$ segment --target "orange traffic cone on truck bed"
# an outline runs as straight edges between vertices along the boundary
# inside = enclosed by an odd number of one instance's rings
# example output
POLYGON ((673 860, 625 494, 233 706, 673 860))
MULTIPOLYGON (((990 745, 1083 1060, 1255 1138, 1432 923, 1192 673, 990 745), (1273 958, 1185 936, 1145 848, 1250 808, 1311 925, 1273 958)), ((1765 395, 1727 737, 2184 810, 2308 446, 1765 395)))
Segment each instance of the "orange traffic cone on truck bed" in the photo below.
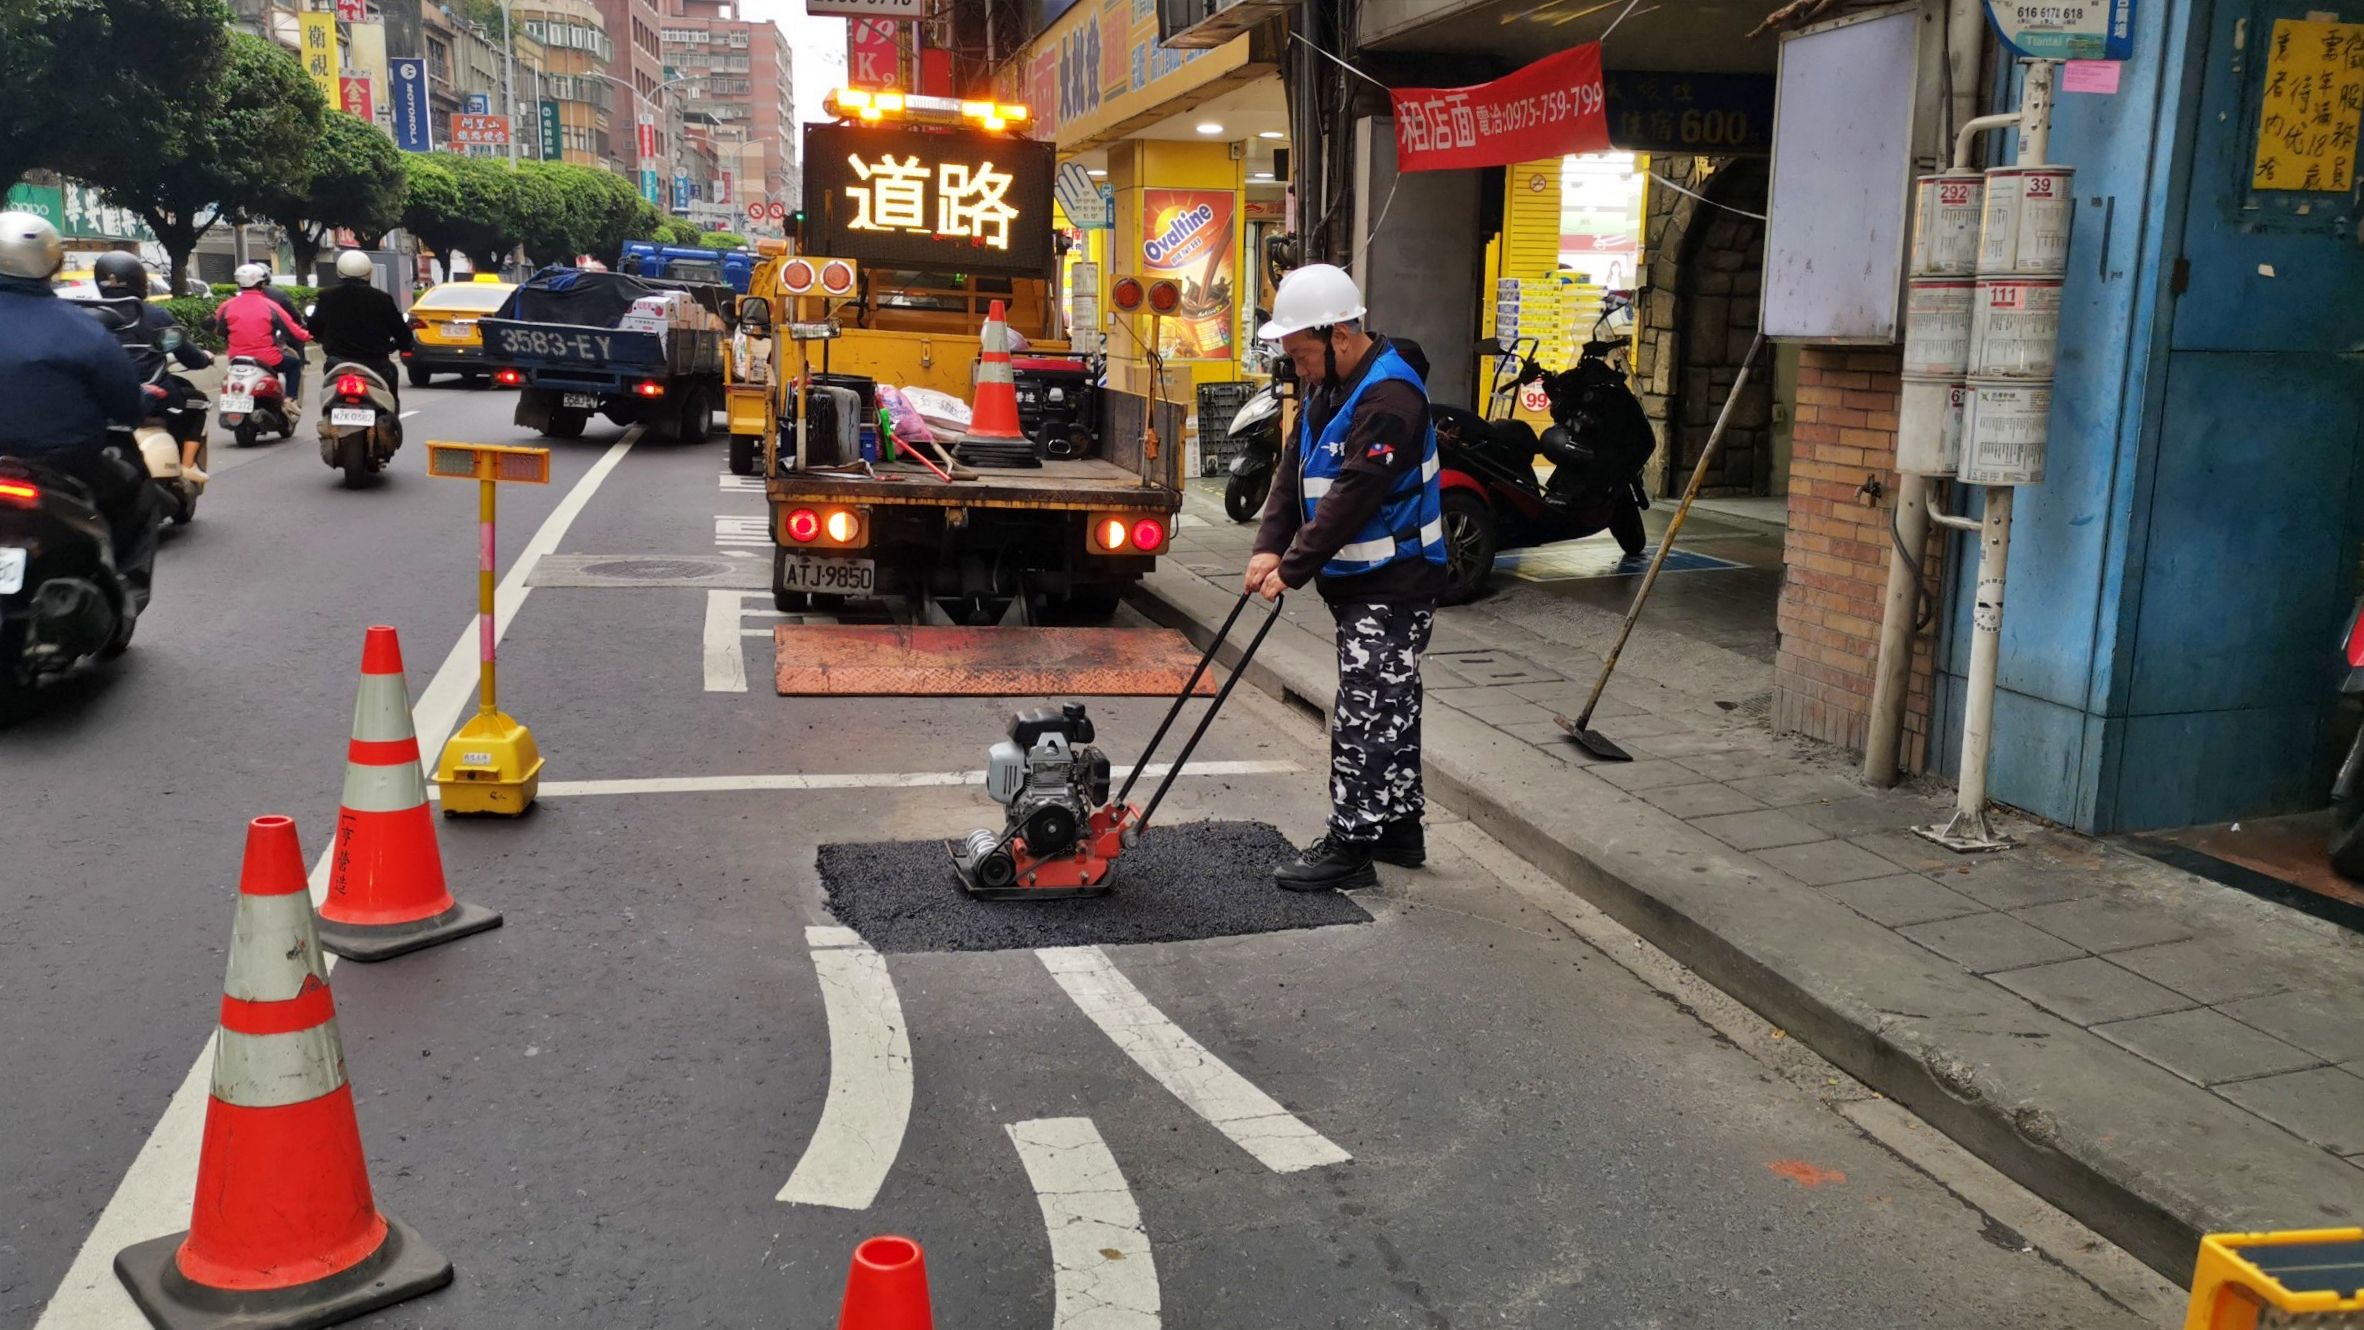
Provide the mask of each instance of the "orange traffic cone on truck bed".
POLYGON ((992 301, 983 330, 971 424, 958 443, 954 456, 963 463, 1011 467, 1040 466, 1034 445, 1024 433, 1019 414, 1009 347, 1009 335, 1003 301, 992 301))
POLYGON ((220 1016, 190 1229, 126 1248, 115 1259, 116 1272, 151 1323, 166 1330, 235 1326, 243 1330, 288 1330, 333 1324, 441 1287, 452 1279, 451 1264, 405 1225, 384 1216, 375 1206, 294 822, 287 817, 261 817, 250 823, 220 1016))
POLYGON ((326 898, 319 908, 319 933, 327 949, 351 960, 378 961, 497 926, 502 917, 490 909, 456 901, 447 889, 408 699, 397 631, 388 625, 368 628, 326 898))

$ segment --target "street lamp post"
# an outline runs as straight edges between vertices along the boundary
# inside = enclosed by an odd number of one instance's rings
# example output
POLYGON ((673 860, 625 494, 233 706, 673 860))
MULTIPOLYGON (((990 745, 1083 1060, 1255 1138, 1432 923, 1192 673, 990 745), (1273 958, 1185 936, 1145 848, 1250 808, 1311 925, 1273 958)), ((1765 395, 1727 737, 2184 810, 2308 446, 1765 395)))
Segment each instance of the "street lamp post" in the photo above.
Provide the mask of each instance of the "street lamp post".
POLYGON ((510 124, 508 134, 509 161, 513 172, 519 166, 518 141, 518 103, 515 93, 514 62, 514 23, 509 0, 502 0, 504 73, 504 97, 508 107, 510 124))

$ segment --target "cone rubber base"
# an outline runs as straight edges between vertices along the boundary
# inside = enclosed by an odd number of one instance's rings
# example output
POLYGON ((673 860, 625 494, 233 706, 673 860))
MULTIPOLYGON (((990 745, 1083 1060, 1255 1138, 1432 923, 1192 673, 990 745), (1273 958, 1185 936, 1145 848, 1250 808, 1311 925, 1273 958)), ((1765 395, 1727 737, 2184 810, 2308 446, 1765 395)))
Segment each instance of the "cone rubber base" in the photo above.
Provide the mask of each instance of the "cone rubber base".
POLYGON ((457 901, 451 909, 430 918, 407 923, 380 925, 356 925, 320 918, 317 926, 321 946, 343 958, 363 962, 384 960, 498 927, 502 922, 501 914, 486 907, 457 901))
POLYGON ((344 1271, 309 1284, 277 1290, 228 1290, 197 1285, 181 1274, 175 1259, 186 1232, 135 1244, 115 1256, 115 1271, 149 1322, 160 1330, 306 1330, 334 1325, 443 1287, 453 1279, 452 1264, 403 1221, 387 1216, 387 1239, 368 1257, 344 1271))

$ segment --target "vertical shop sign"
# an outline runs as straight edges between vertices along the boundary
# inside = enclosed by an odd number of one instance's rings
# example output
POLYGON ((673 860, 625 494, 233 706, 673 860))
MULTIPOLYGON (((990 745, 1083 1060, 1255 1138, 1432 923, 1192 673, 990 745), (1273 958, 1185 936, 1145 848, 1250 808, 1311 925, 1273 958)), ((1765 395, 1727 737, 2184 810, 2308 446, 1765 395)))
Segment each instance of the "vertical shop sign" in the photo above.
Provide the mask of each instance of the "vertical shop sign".
POLYGON ((888 19, 853 19, 848 22, 848 80, 853 86, 865 88, 891 88, 899 86, 899 53, 896 38, 896 21, 888 19))
POLYGON ((392 115, 396 145, 404 151, 427 152, 433 149, 432 126, 425 59, 417 57, 398 57, 389 59, 392 89, 392 115))
POLYGON ((330 11, 303 12, 298 16, 302 63, 306 72, 320 91, 325 102, 339 104, 338 76, 341 66, 335 13, 330 11))
POLYGON ((2279 18, 2274 24, 2268 53, 2252 180, 2253 190, 2347 192, 2354 181, 2360 118, 2364 118, 2364 24, 2279 18))
POLYGON ((1142 255, 1144 275, 1170 277, 1179 283, 1184 295, 1178 316, 1164 323, 1165 354, 1181 358, 1230 359, 1234 338, 1232 302, 1235 288, 1236 197, 1231 191, 1148 189, 1143 191, 1142 255))

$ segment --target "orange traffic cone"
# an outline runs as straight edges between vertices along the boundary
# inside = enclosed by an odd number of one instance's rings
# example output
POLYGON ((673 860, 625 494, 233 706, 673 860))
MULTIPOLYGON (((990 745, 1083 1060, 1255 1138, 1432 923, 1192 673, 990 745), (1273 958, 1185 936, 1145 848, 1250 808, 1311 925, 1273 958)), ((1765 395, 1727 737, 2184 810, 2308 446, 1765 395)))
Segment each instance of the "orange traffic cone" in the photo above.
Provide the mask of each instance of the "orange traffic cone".
POLYGON ((328 896, 319 909, 319 933, 324 947, 340 956, 361 961, 381 960, 498 926, 502 916, 484 907, 457 902, 447 890, 408 700, 397 633, 391 626, 368 628, 331 866, 328 896))
POLYGON ((152 1324, 169 1330, 196 1327, 284 1330, 333 1324, 441 1287, 452 1279, 451 1264, 413 1231, 375 1208, 294 822, 274 815, 249 824, 189 1231, 127 1247, 115 1259, 115 1270, 152 1324))
POLYGON ((992 301, 983 330, 971 424, 959 441, 960 459, 1023 465, 1040 465, 1021 424, 1009 350, 1009 335, 1003 301, 992 301))
POLYGON ((923 1252, 917 1241, 897 1236, 877 1236, 861 1242, 854 1252, 837 1330, 934 1330, 923 1252))

